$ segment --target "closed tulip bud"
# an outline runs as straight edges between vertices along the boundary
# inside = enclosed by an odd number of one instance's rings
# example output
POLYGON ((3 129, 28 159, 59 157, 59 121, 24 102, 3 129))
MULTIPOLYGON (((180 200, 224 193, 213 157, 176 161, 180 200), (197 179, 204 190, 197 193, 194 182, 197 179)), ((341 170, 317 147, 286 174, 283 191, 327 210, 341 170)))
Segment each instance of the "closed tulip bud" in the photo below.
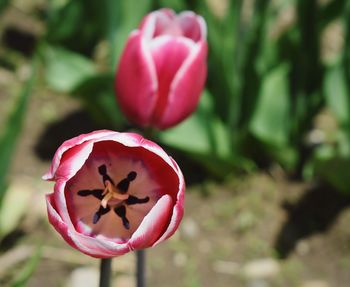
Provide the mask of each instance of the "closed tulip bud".
POLYGON ((207 56, 206 25, 203 18, 190 11, 186 11, 176 15, 171 9, 163 9, 151 13, 143 19, 138 29, 132 32, 129 37, 121 57, 116 76, 115 86, 118 101, 123 112, 129 120, 142 127, 154 127, 160 129, 164 129, 174 126, 190 115, 195 109, 204 86, 207 72, 206 60, 207 56))
POLYGON ((61 235, 71 246, 88 255, 100 258, 107 258, 121 255, 136 249, 141 249, 153 246, 168 238, 175 232, 179 225, 183 215, 185 185, 183 176, 176 162, 171 158, 157 145, 135 133, 122 133, 103 130, 82 135, 67 141, 60 146, 55 155, 49 171, 43 178, 47 180, 55 181, 54 192, 46 196, 49 221, 61 235))

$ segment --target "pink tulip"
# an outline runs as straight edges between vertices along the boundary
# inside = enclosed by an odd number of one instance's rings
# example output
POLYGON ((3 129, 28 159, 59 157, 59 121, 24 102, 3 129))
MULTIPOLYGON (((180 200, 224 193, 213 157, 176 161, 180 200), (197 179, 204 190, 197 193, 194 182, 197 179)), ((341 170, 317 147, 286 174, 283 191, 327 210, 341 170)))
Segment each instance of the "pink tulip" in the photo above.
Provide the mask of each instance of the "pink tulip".
POLYGON ((203 18, 190 11, 186 11, 176 15, 171 9, 163 9, 151 13, 144 18, 139 28, 131 33, 121 58, 117 72, 115 85, 117 97, 122 110, 129 120, 143 127, 151 126, 160 129, 164 129, 174 126, 191 114, 195 109, 204 86, 207 71, 206 60, 207 53, 206 30, 206 25, 203 18))
POLYGON ((55 181, 54 192, 46 196, 49 221, 67 242, 73 247, 90 256, 101 258, 108 258, 124 254, 135 249, 141 249, 154 246, 171 236, 177 230, 183 215, 184 195, 185 185, 183 176, 176 162, 163 151, 158 145, 134 133, 120 133, 106 130, 102 130, 78 136, 63 143, 56 152, 50 169, 42 178, 55 181))

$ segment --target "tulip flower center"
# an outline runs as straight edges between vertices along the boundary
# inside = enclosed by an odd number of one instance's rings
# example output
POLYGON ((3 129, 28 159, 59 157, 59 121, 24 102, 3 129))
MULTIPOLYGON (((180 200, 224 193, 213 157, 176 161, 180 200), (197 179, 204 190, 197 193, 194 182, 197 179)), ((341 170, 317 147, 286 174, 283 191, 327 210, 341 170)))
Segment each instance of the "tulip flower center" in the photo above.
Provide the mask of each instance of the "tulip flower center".
POLYGON ((128 219, 126 215, 126 209, 125 205, 129 205, 146 203, 149 201, 149 197, 139 198, 127 194, 131 182, 135 180, 138 174, 134 171, 129 172, 128 175, 117 184, 116 185, 112 179, 108 174, 106 165, 101 165, 98 169, 99 174, 102 176, 103 183, 104 185, 104 189, 80 190, 78 191, 78 195, 83 197, 87 196, 92 195, 101 200, 99 208, 93 216, 93 224, 97 224, 101 217, 109 212, 113 207, 114 213, 122 219, 123 226, 128 230, 130 229, 130 224, 128 219))
POLYGON ((95 144, 92 151, 82 167, 67 183, 65 187, 65 196, 69 214, 72 223, 77 231, 87 236, 106 238, 118 242, 125 242, 130 239, 147 215, 165 192, 166 181, 158 176, 163 170, 154 169, 154 158, 143 152, 143 149, 131 149, 110 141, 95 144))

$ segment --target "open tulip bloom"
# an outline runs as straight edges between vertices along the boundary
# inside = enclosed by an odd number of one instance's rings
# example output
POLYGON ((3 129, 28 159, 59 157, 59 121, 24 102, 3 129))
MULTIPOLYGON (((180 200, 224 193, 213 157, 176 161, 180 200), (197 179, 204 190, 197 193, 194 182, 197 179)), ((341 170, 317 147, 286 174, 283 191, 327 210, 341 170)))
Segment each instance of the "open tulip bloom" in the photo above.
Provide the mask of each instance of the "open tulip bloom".
POLYGON ((170 237, 176 230, 183 216, 184 193, 185 185, 183 176, 176 162, 163 151, 159 146, 137 134, 131 133, 120 133, 106 130, 102 130, 79 136, 64 142, 56 152, 50 169, 43 179, 55 181, 54 192, 46 196, 49 221, 70 245, 84 253, 94 257, 107 258, 124 254, 135 249, 141 249, 153 246, 170 237))
POLYGON ((205 82, 207 70, 206 61, 207 54, 206 25, 202 17, 190 11, 186 11, 176 15, 171 9, 161 9, 146 16, 141 23, 139 28, 131 33, 129 37, 120 61, 116 76, 116 92, 118 101, 122 110, 129 120, 143 127, 155 127, 159 129, 164 129, 174 126, 187 117, 195 110, 205 82))

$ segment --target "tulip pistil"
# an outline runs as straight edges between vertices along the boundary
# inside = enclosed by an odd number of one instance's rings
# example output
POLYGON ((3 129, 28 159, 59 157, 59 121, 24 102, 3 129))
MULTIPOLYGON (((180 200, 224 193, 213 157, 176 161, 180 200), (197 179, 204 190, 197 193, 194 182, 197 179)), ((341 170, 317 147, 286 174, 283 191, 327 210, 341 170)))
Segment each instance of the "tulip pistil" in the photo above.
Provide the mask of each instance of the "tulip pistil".
POLYGON ((124 194, 119 192, 117 188, 109 181, 106 181, 105 184, 105 188, 102 194, 104 196, 101 202, 101 207, 102 205, 105 209, 107 206, 108 201, 112 199, 116 199, 122 201, 126 200, 129 196, 128 194, 124 194))
POLYGON ((101 202, 101 207, 102 205, 105 209, 107 206, 108 201, 112 199, 113 198, 122 201, 126 200, 129 196, 126 194, 129 188, 130 182, 136 179, 137 174, 135 171, 131 171, 127 176, 127 177, 123 179, 116 185, 115 185, 113 181, 107 173, 107 170, 106 165, 101 165, 98 169, 99 173, 102 175, 105 188, 102 194, 104 196, 101 202))

